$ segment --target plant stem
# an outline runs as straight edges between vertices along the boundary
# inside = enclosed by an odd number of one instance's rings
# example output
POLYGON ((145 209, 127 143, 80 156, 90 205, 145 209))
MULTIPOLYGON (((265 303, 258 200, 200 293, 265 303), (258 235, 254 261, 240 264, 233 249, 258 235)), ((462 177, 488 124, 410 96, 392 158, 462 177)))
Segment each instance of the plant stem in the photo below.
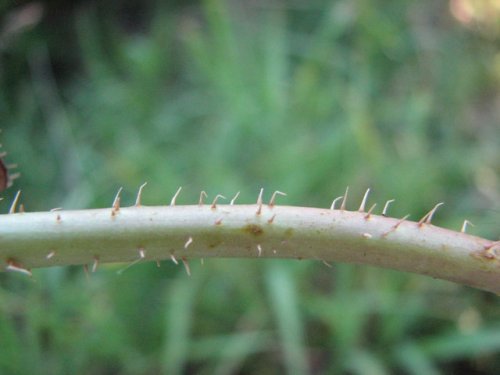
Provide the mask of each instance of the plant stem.
POLYGON ((500 294, 500 260, 496 252, 499 243, 462 233, 440 228, 425 222, 420 223, 357 212, 285 206, 227 205, 185 205, 187 206, 137 207, 30 213, 0 214, 0 259, 4 259, 3 270, 27 270, 33 268, 77 264, 136 261, 219 257, 256 257, 309 259, 366 264, 432 276, 500 294))

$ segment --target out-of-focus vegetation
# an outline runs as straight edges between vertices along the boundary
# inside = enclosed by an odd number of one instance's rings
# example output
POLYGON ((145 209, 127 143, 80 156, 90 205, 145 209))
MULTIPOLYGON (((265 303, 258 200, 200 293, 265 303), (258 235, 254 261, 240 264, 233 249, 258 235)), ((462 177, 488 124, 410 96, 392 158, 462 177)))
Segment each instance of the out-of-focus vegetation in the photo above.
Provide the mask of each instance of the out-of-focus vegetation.
MULTIPOLYGON (((475 224, 470 232, 493 239, 499 239, 500 101, 500 13, 498 0, 404 1, 236 1, 208 0, 199 2, 4 2, 0 6, 0 97, 1 141, 23 176, 4 195, 4 212, 16 189, 22 189, 22 200, 28 210, 92 208, 109 206, 118 187, 124 186, 124 203, 133 204, 136 188, 145 181, 144 204, 166 204, 180 184, 183 188, 178 204, 196 203, 200 190, 230 196, 241 190, 240 202, 254 202, 260 187, 288 192, 279 203, 326 207, 350 185, 350 208, 355 210, 366 187, 373 188, 372 202, 396 198, 389 212, 398 218, 410 212, 416 220, 439 200, 447 203, 434 218, 437 224, 458 229, 465 217, 475 224)), ((124 265, 101 267, 87 279, 81 267, 35 270, 33 280, 14 274, 0 274, 0 373, 5 374, 279 374, 393 374, 496 374, 500 366, 500 302, 494 295, 427 278, 367 267, 335 264, 331 269, 319 261, 204 260, 191 262, 192 278, 172 263, 135 265, 119 276, 115 272, 124 265)))

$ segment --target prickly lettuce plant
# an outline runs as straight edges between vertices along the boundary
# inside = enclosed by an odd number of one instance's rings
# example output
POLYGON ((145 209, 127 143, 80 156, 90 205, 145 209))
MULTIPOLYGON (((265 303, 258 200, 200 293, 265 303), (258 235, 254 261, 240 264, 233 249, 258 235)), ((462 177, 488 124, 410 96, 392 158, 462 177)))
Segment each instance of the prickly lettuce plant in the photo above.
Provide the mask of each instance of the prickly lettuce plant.
POLYGON ((262 188, 255 205, 236 204, 237 195, 227 204, 218 204, 223 196, 217 195, 211 203, 205 203, 206 193, 202 192, 197 205, 175 205, 181 189, 174 195, 169 206, 146 207, 140 203, 144 184, 140 188, 133 207, 120 207, 120 191, 110 208, 73 211, 56 210, 34 213, 16 212, 18 193, 8 215, 0 215, 0 257, 4 259, 3 270, 16 271, 31 275, 30 268, 82 264, 96 270, 99 263, 120 262, 160 261, 169 259, 177 264, 181 260, 190 275, 188 260, 192 258, 255 257, 310 259, 327 262, 345 262, 366 264, 422 274, 459 283, 500 294, 500 243, 466 234, 466 220, 460 233, 432 225, 431 221, 436 210, 442 203, 438 204, 417 222, 408 220, 407 216, 400 219, 387 217, 388 206, 392 201, 387 201, 380 216, 373 213, 376 203, 366 210, 369 189, 365 194, 357 211, 348 211, 346 207, 348 190, 333 202, 330 209, 284 206, 276 205, 276 197, 285 194, 276 190, 268 204, 264 204, 262 188), (335 210, 335 202, 341 200, 340 207, 335 210))

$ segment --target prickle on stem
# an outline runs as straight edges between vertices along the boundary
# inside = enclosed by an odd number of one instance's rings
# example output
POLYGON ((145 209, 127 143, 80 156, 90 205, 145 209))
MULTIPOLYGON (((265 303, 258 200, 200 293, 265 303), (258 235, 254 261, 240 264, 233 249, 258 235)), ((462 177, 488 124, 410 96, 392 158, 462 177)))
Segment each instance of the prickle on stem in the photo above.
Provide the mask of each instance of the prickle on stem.
POLYGON ((173 255, 175 254, 170 254, 170 258, 175 265, 178 265, 179 264, 175 256, 173 255))
POLYGON ((112 208, 111 215, 113 216, 117 215, 116 214, 120 209, 121 197, 121 193, 123 189, 121 186, 116 194, 112 204, 112 208))
POLYGON ((358 210, 358 212, 364 212, 367 200, 370 190, 370 188, 368 188, 365 193, 363 197, 362 201, 358 210))
POLYGON ((170 206, 175 206, 176 202, 176 198, 177 199, 182 189, 182 187, 179 187, 178 189, 172 198, 170 204, 170 206))
POLYGON ((387 216, 387 212, 389 205, 395 201, 395 199, 391 199, 387 201, 386 202, 382 211, 382 216, 387 216))
POLYGON ((257 199, 257 203, 258 209, 257 207, 256 215, 260 215, 262 211, 263 197, 263 192, 264 190, 265 189, 261 188, 257 199))
POLYGON ((207 193, 205 191, 201 191, 200 193, 199 202, 199 206, 203 206, 204 202, 204 198, 208 197, 207 193))
POLYGON ((14 199, 9 210, 9 214, 14 214, 16 212, 16 208, 20 197, 21 191, 20 189, 16 194, 14 199))
POLYGON ((144 188, 147 184, 147 182, 144 182, 139 188, 136 199, 135 205, 136 207, 140 207, 141 205, 142 193, 144 188))
POLYGON ((193 240, 192 236, 191 238, 190 236, 187 241, 186 241, 184 245, 184 249, 186 249, 192 244, 193 240))
POLYGON ((342 210, 342 211, 346 209, 346 204, 348 195, 349 187, 348 185, 347 187, 341 203, 340 210, 342 210))
POLYGON ((189 264, 186 258, 182 257, 181 260, 184 266, 186 272, 188 276, 191 276, 191 272, 189 264))
POLYGON ((436 204, 427 214, 422 217, 418 223, 418 226, 421 227, 425 224, 431 224, 431 221, 435 212, 440 206, 444 204, 444 202, 439 202, 441 203, 436 204))
POLYGON ((219 198, 224 199, 225 199, 227 198, 222 195, 218 194, 214 199, 211 206, 211 209, 215 210, 216 208, 216 203, 219 198))
POLYGON ((238 191, 232 199, 231 198, 230 205, 234 205, 234 204, 236 200, 240 194, 240 191, 238 191))
POLYGON ((91 271, 93 273, 95 273, 98 267, 99 263, 99 259, 96 255, 96 257, 94 257, 94 259, 91 271))
POLYGON ((32 274, 31 270, 28 269, 23 267, 19 264, 13 261, 14 260, 9 260, 7 263, 7 265, 6 270, 9 271, 21 273, 29 276, 32 277, 32 274))
POLYGON ((396 230, 404 221, 408 219, 410 215, 409 214, 398 220, 398 222, 394 225, 389 230, 382 234, 382 237, 385 237, 390 233, 396 230))
POLYGON ((377 204, 375 202, 370 208, 364 217, 366 219, 364 220, 369 220, 371 216, 373 211, 377 204))
POLYGON ((279 191, 275 191, 272 195, 268 205, 270 208, 274 207, 275 203, 275 200, 277 195, 286 196, 287 194, 283 192, 279 191))
POLYGON ((343 196, 338 196, 340 197, 336 197, 333 201, 330 207, 331 210, 335 210, 335 208, 336 202, 343 198, 343 196))
POLYGON ((473 226, 475 225, 468 220, 464 220, 463 224, 460 231, 462 233, 466 233, 467 227, 468 225, 473 226))

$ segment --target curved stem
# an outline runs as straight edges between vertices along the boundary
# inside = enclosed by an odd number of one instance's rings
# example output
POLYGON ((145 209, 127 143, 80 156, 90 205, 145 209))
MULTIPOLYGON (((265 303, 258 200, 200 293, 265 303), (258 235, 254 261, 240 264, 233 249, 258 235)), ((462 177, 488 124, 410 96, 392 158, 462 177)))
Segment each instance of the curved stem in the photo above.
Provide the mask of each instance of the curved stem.
POLYGON ((0 216, 0 259, 4 259, 3 270, 27 270, 31 268, 62 265, 114 262, 127 262, 153 260, 219 257, 259 257, 309 259, 366 264, 432 276, 500 294, 500 260, 496 252, 499 243, 437 227, 425 222, 420 223, 357 212, 286 206, 248 205, 214 205, 198 205, 155 207, 138 206, 123 208, 9 214, 0 216))

